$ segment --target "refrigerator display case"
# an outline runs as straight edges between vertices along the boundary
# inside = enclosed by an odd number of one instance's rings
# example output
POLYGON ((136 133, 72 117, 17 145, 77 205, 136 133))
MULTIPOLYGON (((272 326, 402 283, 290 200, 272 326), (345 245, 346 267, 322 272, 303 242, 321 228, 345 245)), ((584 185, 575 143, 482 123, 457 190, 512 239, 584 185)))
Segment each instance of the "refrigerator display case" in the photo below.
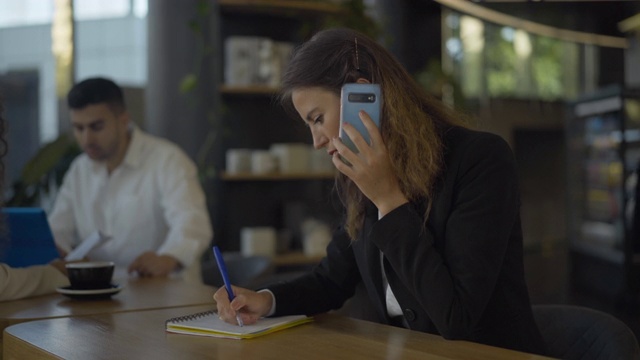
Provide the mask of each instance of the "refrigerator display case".
POLYGON ((572 276, 573 284, 608 296, 631 298, 637 295, 640 282, 640 201, 636 201, 636 197, 640 198, 638 175, 640 164, 640 91, 614 86, 599 91, 569 104, 567 124, 568 174, 568 234, 571 253, 572 276))

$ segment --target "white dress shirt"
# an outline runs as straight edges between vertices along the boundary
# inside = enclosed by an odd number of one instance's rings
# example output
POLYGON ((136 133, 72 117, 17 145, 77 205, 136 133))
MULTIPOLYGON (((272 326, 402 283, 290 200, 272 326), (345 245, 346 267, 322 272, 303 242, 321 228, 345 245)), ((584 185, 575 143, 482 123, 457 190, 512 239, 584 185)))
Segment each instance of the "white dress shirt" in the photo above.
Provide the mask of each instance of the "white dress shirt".
POLYGON ((147 251, 154 251, 160 255, 170 255, 177 259, 185 269, 184 277, 192 280, 200 279, 200 257, 212 239, 212 230, 203 191, 199 182, 195 165, 179 147, 169 141, 149 135, 133 126, 130 142, 123 162, 109 175, 105 163, 91 160, 86 154, 82 154, 74 160, 64 179, 49 219, 57 245, 67 253, 96 230, 111 236, 111 240, 92 250, 88 255, 89 259, 114 261, 117 267, 126 269, 136 257, 147 251))
MULTIPOLYGON (((386 275, 384 264, 384 254, 380 251, 380 259, 382 274, 383 282, 383 286, 385 293, 385 298, 387 310, 388 315, 392 317, 398 316, 403 314, 402 310, 388 282, 386 275)), ((378 219, 381 219, 383 217, 378 210, 378 219)))

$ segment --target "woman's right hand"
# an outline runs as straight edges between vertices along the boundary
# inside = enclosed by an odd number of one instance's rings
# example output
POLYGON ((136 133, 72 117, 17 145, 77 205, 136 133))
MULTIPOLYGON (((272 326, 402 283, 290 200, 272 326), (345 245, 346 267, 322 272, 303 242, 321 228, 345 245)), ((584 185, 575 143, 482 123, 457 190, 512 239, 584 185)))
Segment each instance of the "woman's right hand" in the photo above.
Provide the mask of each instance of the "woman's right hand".
POLYGON ((402 191, 398 177, 394 172, 391 157, 384 142, 380 131, 371 118, 365 111, 361 110, 358 114, 370 137, 370 144, 365 141, 363 137, 354 126, 347 123, 342 125, 344 131, 358 149, 358 154, 351 151, 338 136, 331 141, 338 152, 334 153, 332 161, 338 170, 351 179, 365 196, 374 203, 381 215, 383 216, 409 201, 402 191), (350 165, 342 161, 341 157, 345 158, 350 165))
POLYGON ((243 288, 232 286, 235 297, 230 303, 226 289, 223 285, 216 292, 213 297, 216 302, 219 318, 226 322, 233 324, 237 324, 236 315, 240 316, 244 324, 248 325, 253 324, 258 320, 268 314, 271 309, 273 302, 272 295, 268 292, 257 292, 243 288))

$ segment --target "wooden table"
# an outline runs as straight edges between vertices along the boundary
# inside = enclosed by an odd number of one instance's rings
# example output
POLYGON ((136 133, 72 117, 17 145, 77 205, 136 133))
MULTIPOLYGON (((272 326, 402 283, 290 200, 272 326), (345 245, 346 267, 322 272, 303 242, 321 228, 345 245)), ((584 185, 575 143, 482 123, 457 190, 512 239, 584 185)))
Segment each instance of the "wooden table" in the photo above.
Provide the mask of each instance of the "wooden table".
POLYGON ((204 307, 178 308, 147 311, 107 314, 36 321, 14 325, 5 329, 4 360, 19 359, 164 359, 275 359, 419 359, 489 359, 494 360, 545 359, 539 356, 463 341, 448 341, 438 336, 329 314, 317 316, 314 322, 249 340, 238 340, 166 333, 164 329, 164 321, 169 318, 211 309, 211 305, 204 307))
POLYGON ((123 289, 109 299, 95 300, 82 300, 72 299, 60 294, 54 294, 6 302, 0 302, 0 342, 2 339, 2 330, 10 325, 33 320, 78 316, 125 312, 200 305, 213 303, 214 288, 198 283, 186 282, 180 279, 160 278, 126 278, 115 282, 122 285, 123 289))

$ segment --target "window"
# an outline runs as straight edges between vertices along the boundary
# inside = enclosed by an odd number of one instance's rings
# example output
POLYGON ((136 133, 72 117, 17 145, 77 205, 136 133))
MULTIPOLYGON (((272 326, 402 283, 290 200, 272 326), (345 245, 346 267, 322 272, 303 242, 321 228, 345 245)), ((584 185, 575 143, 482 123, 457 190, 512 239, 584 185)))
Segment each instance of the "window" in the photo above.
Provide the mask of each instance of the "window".
POLYGON ((101 0, 74 0, 74 10, 75 20, 92 20, 110 18, 125 17, 131 12, 131 4, 130 0, 111 0, 107 1, 101 0))
MULTIPOLYGON (((51 24, 55 6, 55 0, 0 0, 0 28, 34 25, 51 24)), ((74 9, 75 19, 80 21, 123 17, 128 16, 131 14, 139 18, 145 18, 148 11, 148 0, 74 0, 74 9)))
POLYGON ((13 27, 29 25, 37 25, 46 24, 51 22, 54 10, 54 0, 22 0, 18 1, 14 0, 0 0, 0 28, 7 27, 13 27))
POLYGON ((494 24, 446 9, 443 13, 444 24, 443 33, 445 48, 443 54, 443 68, 452 75, 459 84, 466 98, 506 97, 551 100, 564 100, 576 98, 580 89, 580 56, 587 56, 582 45, 549 37, 531 34, 521 29, 494 24))

